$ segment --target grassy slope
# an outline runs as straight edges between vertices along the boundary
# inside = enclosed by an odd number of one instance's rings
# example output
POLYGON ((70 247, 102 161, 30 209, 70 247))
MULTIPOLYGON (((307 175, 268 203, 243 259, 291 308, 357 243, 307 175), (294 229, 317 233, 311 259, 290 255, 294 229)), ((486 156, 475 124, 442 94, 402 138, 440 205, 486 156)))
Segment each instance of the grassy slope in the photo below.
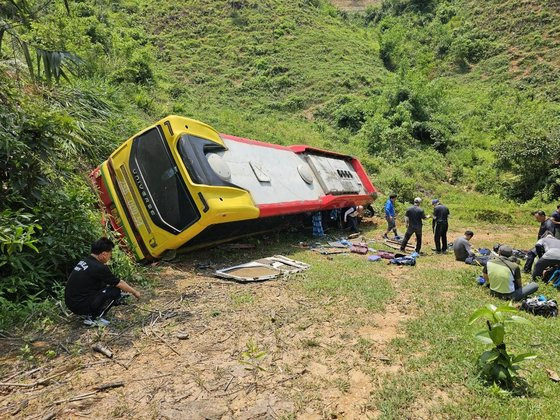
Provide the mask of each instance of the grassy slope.
MULTIPOLYGON (((477 285, 475 279, 480 273, 480 269, 452 261, 452 257, 431 256, 420 259, 414 276, 408 276, 401 282, 401 288, 414 297, 412 305, 418 308, 416 318, 404 326, 404 337, 391 341, 391 353, 404 361, 403 371, 398 375, 388 375, 384 377, 384 386, 373 395, 372 402, 380 411, 383 418, 401 418, 410 416, 428 418, 526 418, 536 415, 552 419, 559 408, 556 396, 556 384, 547 378, 546 369, 556 370, 560 364, 560 359, 556 350, 558 342, 555 333, 558 320, 529 316, 533 326, 512 326, 506 333, 507 348, 514 353, 535 351, 539 358, 526 364, 523 375, 530 385, 529 391, 515 397, 486 388, 476 377, 474 361, 484 348, 472 335, 483 327, 480 322, 472 326, 467 325, 468 316, 477 308, 488 303, 501 304, 500 300, 489 296, 486 289, 477 285)), ((498 240, 521 247, 531 246, 532 227, 498 228, 494 226, 474 225, 476 234, 473 242, 478 246, 490 246, 498 240)), ((550 298, 558 299, 558 290, 541 284, 539 292, 550 298)), ((452 225, 452 236, 456 237, 465 221, 457 220, 452 225)), ((529 281, 529 277, 524 277, 523 282, 529 281)))
POLYGON ((327 124, 308 124, 318 106, 340 95, 364 95, 367 89, 381 83, 386 74, 377 57, 376 42, 366 30, 344 24, 332 9, 312 6, 310 2, 285 2, 271 0, 240 2, 241 8, 233 8, 228 1, 199 1, 178 5, 170 1, 147 6, 146 12, 159 52, 172 76, 169 89, 176 102, 174 111, 188 114, 214 125, 220 131, 281 143, 308 143, 328 146, 328 141, 338 137, 327 124))
MULTIPOLYGON (((315 108, 337 95, 354 94, 366 96, 372 83, 389 81, 394 76, 383 69, 377 57, 375 37, 368 32, 329 16, 327 9, 296 8, 270 1, 265 3, 248 2, 238 11, 230 10, 225 3, 195 2, 178 11, 182 18, 171 25, 165 25, 161 17, 155 20, 159 41, 177 80, 190 83, 178 101, 178 109, 211 123, 221 130, 282 143, 303 142, 346 149, 341 135, 319 121, 309 124, 315 108), (339 141, 326 144, 321 129, 339 141)), ((419 406, 426 407, 423 415, 467 418, 477 416, 493 418, 523 416, 533 412, 548 417, 558 409, 554 401, 554 384, 547 379, 542 368, 559 364, 552 348, 540 352, 540 360, 529 364, 528 381, 534 385, 531 397, 510 399, 487 391, 474 377, 473 360, 480 349, 471 338, 476 328, 466 326, 466 318, 473 309, 489 301, 486 291, 475 287, 473 279, 478 270, 459 266, 444 270, 434 256, 422 260, 416 276, 404 285, 415 297, 421 316, 406 326, 407 339, 393 341, 393 350, 407 360, 404 373, 386 377, 385 387, 372 396, 372 402, 385 417, 401 418, 419 406), (427 404, 442 389, 448 398, 427 404)), ((461 124, 460 137, 476 148, 479 156, 491 160, 493 145, 500 136, 501 126, 534 118, 549 119, 557 108, 553 103, 528 103, 526 95, 504 69, 509 57, 507 48, 495 56, 472 66, 467 73, 450 72, 441 80, 446 86, 446 100, 461 124)), ((523 210, 514 205, 477 195, 467 195, 459 189, 440 187, 436 192, 448 197, 452 210, 460 219, 455 226, 470 226, 487 232, 479 244, 490 245, 497 239, 495 226, 477 223, 474 213, 485 205, 499 215, 505 209, 518 221, 529 221, 523 210)), ((336 274, 322 270, 312 275, 305 287, 309 290, 356 297, 356 291, 364 287, 363 279, 346 279, 344 287, 330 280, 336 274)), ((514 351, 534 346, 553 346, 552 320, 535 319, 536 330, 520 329, 511 341, 514 351)), ((495 18, 490 15, 479 23, 490 30, 500 29, 495 18)), ((514 241, 515 230, 507 230, 501 241, 514 241)), ((501 39, 524 44, 525 38, 517 40, 504 32, 501 39)), ((473 20, 480 10, 473 8, 464 18, 473 20)), ((550 86, 538 85, 538 95, 546 95, 550 86)), ((484 12, 498 6, 490 3, 482 6, 484 12)), ((519 10, 510 10, 511 17, 519 17, 519 10)), ((365 155, 358 144, 351 149, 365 155)), ((555 296, 555 291, 547 290, 547 294, 555 296)))
MULTIPOLYGON (((346 133, 315 117, 315 109, 341 95, 367 96, 372 88, 393 79, 394 75, 386 71, 379 60, 376 33, 340 19, 328 6, 314 7, 311 2, 245 1, 241 10, 231 9, 232 2, 192 1, 178 6, 166 1, 146 6, 143 11, 145 22, 158 46, 159 82, 153 91, 126 91, 135 104, 124 105, 118 110, 129 114, 129 127, 121 127, 118 117, 108 119, 123 134, 133 132, 159 116, 172 112, 193 116, 212 124, 219 130, 282 143, 304 142, 349 151, 366 156, 361 144, 345 143, 346 133), (154 95, 154 103, 145 100, 147 95, 154 95)), ((403 418, 417 405, 429 406, 426 417, 522 417, 537 413, 550 418, 558 409, 554 385, 545 377, 544 368, 558 369, 556 320, 535 319, 535 330, 519 328, 511 339, 514 351, 536 346, 541 357, 527 366, 532 369, 526 376, 534 389, 528 398, 510 399, 490 392, 474 379, 473 360, 482 347, 472 341, 473 328, 466 326, 466 318, 474 308, 493 300, 472 281, 478 270, 452 265, 449 257, 443 263, 434 256, 421 259, 416 274, 404 283, 419 309, 418 319, 406 325, 407 340, 394 340, 392 350, 406 361, 403 372, 384 378, 384 388, 372 396, 372 402, 386 417, 403 418), (438 390, 446 391, 450 399, 431 405, 427 403, 438 390)), ((547 122, 557 106, 550 103, 535 103, 533 110, 522 93, 519 107, 515 102, 517 89, 503 72, 509 51, 506 47, 497 55, 472 66, 469 72, 462 74, 444 69, 447 101, 463 122, 461 134, 482 151, 487 151, 496 139, 503 118, 532 118, 537 115, 547 122), (495 113, 505 107, 506 111, 495 114, 494 121, 479 111, 481 106, 495 113)), ((380 281, 381 287, 375 289, 366 261, 354 266, 351 261, 337 260, 333 269, 317 267, 302 286, 310 292, 348 296, 352 304, 379 309, 380 303, 394 296, 381 265, 373 269, 375 282, 380 281), (357 269, 359 276, 350 276, 343 285, 335 279, 340 272, 357 269)), ((466 196, 462 190, 444 185, 435 187, 436 194, 447 197, 454 216, 454 236, 467 225, 476 229, 478 245, 490 245, 498 239, 524 247, 530 246, 530 240, 517 244, 516 227, 479 224, 474 213, 488 199, 487 208, 514 213, 514 219, 523 218, 523 210, 512 204, 475 194, 466 196)), ((519 38, 505 32, 500 39, 521 44, 523 53, 530 54, 530 35, 519 38)), ((508 1, 508 16, 523 21, 522 6, 508 1)), ((491 29, 500 20, 487 18, 479 23, 491 29)), ((479 6, 487 10, 499 10, 496 1, 479 6)), ((539 95, 547 95, 548 88, 539 84, 539 95)), ((82 118, 94 127, 93 118, 87 115, 82 118)), ((470 19, 482 14, 473 7, 470 19)), ((546 290, 547 295, 558 296, 555 290, 546 290)), ((554 21, 546 31, 554 31, 554 21)), ((98 93, 103 90, 96 86, 92 90, 98 93)))

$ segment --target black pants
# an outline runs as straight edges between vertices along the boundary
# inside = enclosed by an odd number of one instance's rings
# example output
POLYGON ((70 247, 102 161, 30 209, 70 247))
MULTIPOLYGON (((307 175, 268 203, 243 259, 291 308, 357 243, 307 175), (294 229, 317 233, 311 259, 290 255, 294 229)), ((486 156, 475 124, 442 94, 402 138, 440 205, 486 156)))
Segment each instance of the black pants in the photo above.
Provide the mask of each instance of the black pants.
POLYGON ((406 232, 402 243, 401 244, 401 248, 400 248, 402 252, 405 252, 406 246, 408 242, 412 236, 412 234, 415 234, 416 238, 416 252, 420 252, 422 244, 422 228, 411 228, 409 227, 406 232))
POLYGON ((89 316, 96 317, 105 315, 115 302, 117 300, 121 297, 121 291, 118 287, 108 286, 100 291, 96 294, 91 302, 90 307, 89 316))
POLYGON ((526 273, 530 273, 535 259, 537 256, 537 250, 534 248, 527 253, 527 258, 524 267, 524 272, 526 273))
POLYGON ((354 217, 350 216, 347 218, 347 222, 350 228, 350 231, 353 232, 359 232, 358 227, 358 217, 354 217))
POLYGON ((436 252, 447 251, 447 240, 448 222, 436 222, 434 229, 434 237, 436 252))

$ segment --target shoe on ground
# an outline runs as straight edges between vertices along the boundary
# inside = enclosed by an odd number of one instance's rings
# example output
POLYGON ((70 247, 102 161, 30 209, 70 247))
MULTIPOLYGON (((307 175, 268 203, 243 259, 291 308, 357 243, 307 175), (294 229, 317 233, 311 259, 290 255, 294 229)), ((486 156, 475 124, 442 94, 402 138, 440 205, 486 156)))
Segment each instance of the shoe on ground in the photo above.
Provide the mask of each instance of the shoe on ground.
POLYGON ((83 324, 87 326, 94 327, 106 327, 111 322, 103 318, 98 318, 92 319, 91 317, 87 317, 83 319, 83 324))
POLYGON ((398 241, 400 241, 402 239, 401 236, 397 235, 395 235, 394 239, 398 241))
POLYGON ((384 233, 383 238, 388 240, 389 238, 387 234, 385 234, 384 233))

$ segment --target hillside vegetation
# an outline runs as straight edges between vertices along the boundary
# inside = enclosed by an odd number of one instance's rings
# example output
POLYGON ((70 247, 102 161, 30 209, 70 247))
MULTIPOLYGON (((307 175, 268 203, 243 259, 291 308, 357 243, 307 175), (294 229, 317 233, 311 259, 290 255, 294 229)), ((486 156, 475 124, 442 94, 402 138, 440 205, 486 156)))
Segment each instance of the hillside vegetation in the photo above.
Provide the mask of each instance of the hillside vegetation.
MULTIPOLYGON (((1 327, 17 319, 25 301, 29 307, 56 293, 76 259, 87 250, 89 241, 103 232, 86 175, 122 141, 159 118, 172 113, 198 118, 222 132, 285 144, 305 143, 355 154, 361 158, 377 186, 385 193, 397 191, 404 203, 419 193, 445 195, 455 210, 467 219, 512 222, 535 204, 557 200, 560 192, 558 161, 560 155, 558 11, 554 1, 547 1, 391 0, 368 2, 342 10, 324 0, 192 0, 187 2, 135 0, 82 0, 78 1, 12 0, 0 4, 0 189, 0 277, 1 327)), ((140 275, 122 254, 117 259, 117 271, 127 277, 140 275)))

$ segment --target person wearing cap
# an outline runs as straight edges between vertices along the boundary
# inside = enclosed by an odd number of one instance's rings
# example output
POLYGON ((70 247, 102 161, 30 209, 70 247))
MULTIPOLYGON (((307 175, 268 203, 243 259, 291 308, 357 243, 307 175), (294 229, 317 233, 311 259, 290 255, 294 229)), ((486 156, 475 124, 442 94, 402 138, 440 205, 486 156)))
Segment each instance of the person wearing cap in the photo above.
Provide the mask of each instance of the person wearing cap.
POLYGON ((455 260, 464 262, 469 257, 474 257, 475 255, 473 251, 471 250, 471 246, 470 241, 474 235, 473 231, 468 230, 464 232, 464 236, 456 239, 453 244, 453 249, 455 256, 455 260))
POLYGON ((387 223, 387 230, 383 236, 385 239, 389 239, 388 236, 389 232, 393 231, 395 238, 399 237, 398 236, 396 225, 395 211, 394 204, 396 200, 397 196, 396 194, 391 194, 387 200, 384 207, 385 215, 387 223))
POLYGON ((432 223, 432 227, 434 234, 434 240, 436 249, 436 253, 447 253, 447 249, 448 245, 447 240, 448 223, 448 219, 450 212, 448 208, 444 205, 440 203, 439 199, 432 199, 432 206, 434 207, 432 223))
MULTIPOLYGON (((540 210, 533 213, 536 221, 540 223, 539 230, 537 236, 537 241, 541 239, 546 232, 555 232, 555 225, 552 219, 547 217, 545 211, 540 210)), ((534 261, 537 256, 536 248, 532 248, 527 254, 527 259, 524 268, 524 273, 530 273, 532 269, 534 261)))
POLYGON ((534 281, 522 287, 520 267, 514 262, 509 259, 513 253, 512 247, 507 245, 500 245, 497 257, 490 259, 483 269, 483 276, 492 294, 504 299, 510 299, 516 301, 520 301, 538 290, 538 286, 534 281))
POLYGON ((401 252, 405 252, 407 243, 414 233, 416 237, 416 252, 419 253, 421 249, 422 243, 422 234, 423 220, 431 216, 425 214, 424 210, 420 206, 422 199, 418 197, 414 199, 414 205, 407 210, 405 214, 405 221, 407 228, 405 235, 400 248, 401 252))

